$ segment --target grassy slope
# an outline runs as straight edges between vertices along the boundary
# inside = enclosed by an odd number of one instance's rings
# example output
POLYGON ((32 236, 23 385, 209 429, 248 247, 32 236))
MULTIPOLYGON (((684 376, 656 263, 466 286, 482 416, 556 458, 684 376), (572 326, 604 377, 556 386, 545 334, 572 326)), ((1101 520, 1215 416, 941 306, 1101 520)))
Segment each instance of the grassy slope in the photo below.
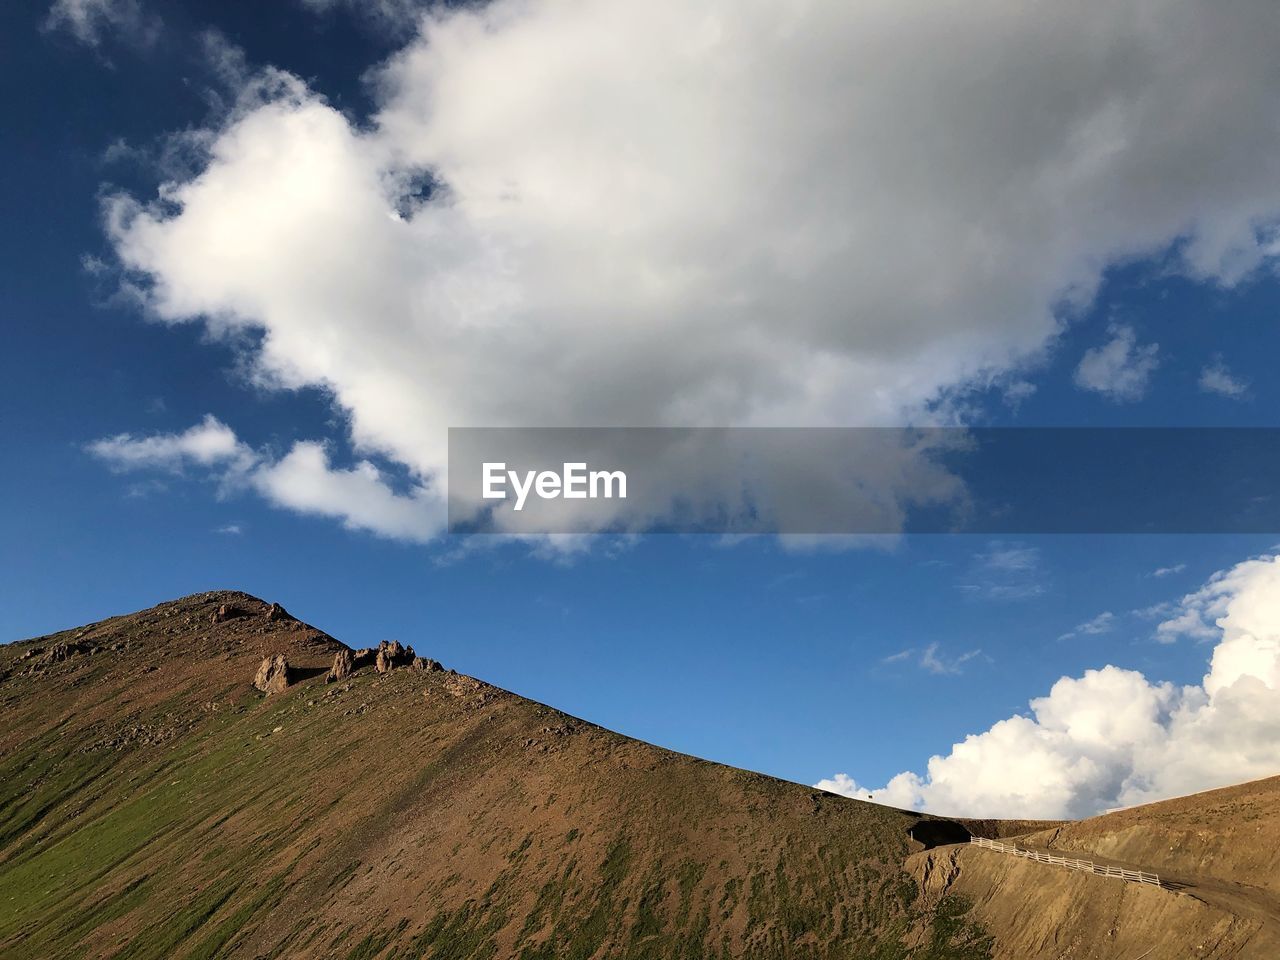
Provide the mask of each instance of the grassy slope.
POLYGON ((671 753, 613 734, 494 688, 446 673, 363 671, 349 682, 325 686, 321 674, 339 643, 295 621, 268 622, 265 604, 242 595, 207 594, 0 651, 0 955, 7 957, 135 957, 296 956, 381 957, 894 957, 945 958, 984 958, 990 944, 954 897, 921 911, 914 882, 901 869, 913 816, 671 753), (278 650, 312 674, 281 696, 262 697, 248 683, 261 657, 278 650), (53 645, 69 640, 102 648, 33 670, 53 645), (209 616, 223 602, 239 603, 252 615, 215 625, 209 616))

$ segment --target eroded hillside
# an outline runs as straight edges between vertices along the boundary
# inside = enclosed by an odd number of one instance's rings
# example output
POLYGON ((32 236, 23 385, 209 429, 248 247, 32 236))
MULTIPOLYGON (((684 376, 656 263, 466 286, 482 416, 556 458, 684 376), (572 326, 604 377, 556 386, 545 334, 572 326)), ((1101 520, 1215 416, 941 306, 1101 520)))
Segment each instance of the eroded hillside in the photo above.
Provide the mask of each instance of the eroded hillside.
POLYGON ((1280 778, 1269 779, 1128 809, 1080 821, 1054 825, 1018 836, 1014 846, 1158 874, 1163 884, 1156 888, 1088 874, 963 844, 914 854, 907 863, 921 886, 924 904, 958 893, 987 928, 995 932, 993 947, 996 958, 1055 957, 1091 958, 1280 957, 1280 856, 1275 839, 1280 826, 1280 778))

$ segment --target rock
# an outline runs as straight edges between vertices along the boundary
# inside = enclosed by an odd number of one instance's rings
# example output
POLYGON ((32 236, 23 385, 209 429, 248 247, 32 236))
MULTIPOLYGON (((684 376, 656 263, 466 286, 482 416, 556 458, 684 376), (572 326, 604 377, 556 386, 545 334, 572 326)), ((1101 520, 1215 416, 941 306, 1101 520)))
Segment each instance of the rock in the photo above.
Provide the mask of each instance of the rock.
POLYGON ((273 622, 293 619, 280 604, 272 602, 267 613, 267 620, 273 622))
POLYGON ((225 622, 229 620, 245 616, 245 611, 231 604, 221 604, 211 617, 211 621, 215 624, 225 622))
POLYGON ((463 697, 481 690, 486 685, 470 676, 451 674, 446 683, 446 690, 455 697, 463 697))
POLYGON ((326 683, 340 681, 351 675, 355 668, 355 658, 349 649, 341 649, 335 655, 333 664, 326 678, 326 683))
POLYGON ((94 652, 92 645, 79 641, 56 643, 46 654, 45 660, 50 663, 62 662, 82 653, 90 653, 94 652))
POLYGON ((382 641, 376 653, 375 668, 378 673, 386 673, 397 667, 407 666, 411 665, 415 657, 412 647, 405 646, 396 641, 382 641))
POLYGON ((35 658, 33 664, 30 668, 30 672, 36 672, 59 663, 64 662, 80 655, 93 654, 100 652, 101 648, 93 642, 85 640, 76 640, 56 643, 47 649, 38 647, 31 649, 24 654, 21 660, 35 658))
POLYGON ((490 685, 469 676, 463 675, 450 671, 444 678, 444 688, 450 695, 461 700, 468 706, 472 708, 482 707, 494 701, 499 696, 499 691, 490 685))
POLYGON ((254 687, 268 694, 281 693, 286 689, 290 681, 290 669, 286 659, 283 654, 275 654, 264 659, 257 672, 254 679, 254 687))

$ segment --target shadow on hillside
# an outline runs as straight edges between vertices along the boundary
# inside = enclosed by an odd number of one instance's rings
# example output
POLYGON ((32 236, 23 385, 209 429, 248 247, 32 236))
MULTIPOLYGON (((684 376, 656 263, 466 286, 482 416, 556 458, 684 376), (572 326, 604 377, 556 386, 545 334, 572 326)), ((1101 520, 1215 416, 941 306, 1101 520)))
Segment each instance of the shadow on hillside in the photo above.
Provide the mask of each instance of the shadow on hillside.
POLYGON ((925 850, 944 845, 964 843, 968 843, 971 837, 970 831, 955 821, 939 819, 923 819, 916 822, 908 831, 908 835, 917 842, 921 843, 925 850))

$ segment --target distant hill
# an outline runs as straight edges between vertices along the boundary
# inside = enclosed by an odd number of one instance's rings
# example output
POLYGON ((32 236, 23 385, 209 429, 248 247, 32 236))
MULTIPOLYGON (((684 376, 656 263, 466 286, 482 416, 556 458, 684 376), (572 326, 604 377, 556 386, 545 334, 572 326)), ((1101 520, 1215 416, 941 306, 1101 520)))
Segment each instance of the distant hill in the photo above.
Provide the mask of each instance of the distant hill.
MULTIPOLYGON (((274 606, 242 593, 216 591, 0 649, 0 957, 641 958, 946 958, 1130 956, 1104 950, 1123 942, 1157 914, 1174 940, 1156 944, 1147 957, 1272 957, 1267 896, 1275 893, 1275 861, 1213 852, 1212 876, 1247 886, 1243 907, 1066 871, 962 845, 926 845, 1030 831, 1043 844, 1153 859, 1174 827, 1144 813, 1106 833, 1089 832, 1108 818, 1065 825, 944 820, 843 798, 664 750, 619 735, 423 660, 410 650, 359 653, 274 606), (350 662, 351 675, 325 682, 336 655, 350 662)), ((1239 843, 1248 842, 1243 820, 1256 808, 1274 830, 1276 781, 1223 810, 1239 843)), ((1204 865, 1189 853, 1165 859, 1193 875, 1204 865)), ((1205 821, 1206 844, 1227 827, 1205 821)))
POLYGON ((969 916, 997 934, 997 955, 1011 957, 1255 957, 1280 958, 1280 776, 1138 807, 1019 835, 1014 844, 1022 848, 1159 874, 1164 887, 1158 889, 1096 877, 969 846, 946 846, 909 856, 906 867, 922 886, 921 909, 956 896, 972 908, 969 916))

